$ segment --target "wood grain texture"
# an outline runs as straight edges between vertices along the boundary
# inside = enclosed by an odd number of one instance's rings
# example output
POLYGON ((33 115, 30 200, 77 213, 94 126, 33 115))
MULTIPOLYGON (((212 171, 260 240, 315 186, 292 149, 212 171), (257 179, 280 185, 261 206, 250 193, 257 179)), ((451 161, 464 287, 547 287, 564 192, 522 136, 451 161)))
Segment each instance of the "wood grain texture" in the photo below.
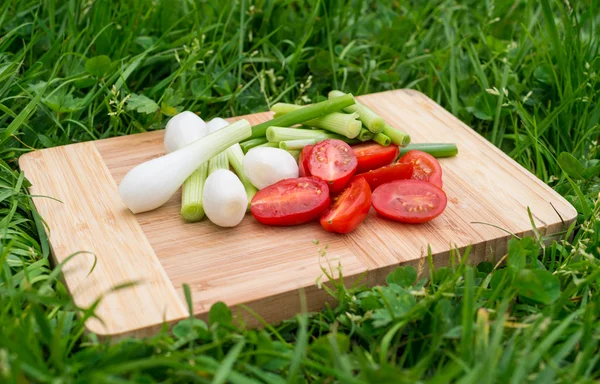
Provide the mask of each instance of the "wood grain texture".
MULTIPOLYGON (((393 125, 409 133, 414 142, 457 142, 459 156, 442 160, 444 189, 450 199, 446 211, 434 221, 420 225, 409 225, 388 221, 376 216, 373 209, 365 222, 352 234, 337 235, 324 232, 318 223, 286 228, 261 226, 248 215, 237 228, 221 229, 207 221, 191 224, 183 222, 179 216, 180 194, 176 195, 160 209, 134 216, 125 210, 116 193, 116 185, 135 164, 163 155, 162 131, 146 133, 39 151, 22 157, 21 164, 33 186, 32 191, 68 200, 62 205, 37 198, 35 202, 53 233, 50 239, 56 259, 60 261, 76 250, 93 249, 103 266, 93 272, 95 281, 85 277, 86 272, 65 270, 66 283, 78 302, 88 303, 102 290, 79 288, 85 284, 108 288, 104 280, 114 283, 138 276, 139 268, 129 269, 131 265, 140 264, 152 283, 130 290, 148 289, 151 295, 123 290, 113 294, 114 301, 101 312, 106 323, 119 324, 118 334, 149 334, 163 322, 157 314, 167 312, 166 321, 171 323, 184 316, 182 285, 188 283, 192 291, 195 315, 203 318, 213 303, 223 301, 229 305, 245 304, 270 322, 282 320, 300 311, 299 288, 306 294, 308 310, 319 310, 329 298, 316 284, 326 269, 336 276, 341 268, 345 281, 352 282, 365 273, 368 284, 380 284, 395 266, 406 264, 424 267, 423 259, 429 246, 434 254, 434 266, 447 265, 451 249, 472 246, 471 261, 497 260, 505 254, 510 232, 519 235, 532 233, 528 207, 539 230, 546 235, 557 233, 574 220, 577 212, 566 200, 430 99, 416 91, 400 90, 358 97, 393 125), (130 309, 130 298, 125 295, 137 295, 137 302, 150 314, 149 322, 143 323, 130 309), (93 169, 79 172, 80 162, 93 169), (326 257, 319 252, 326 248, 326 257)), ((269 119, 271 113, 244 116, 252 125, 269 119)), ((242 310, 238 313, 253 325, 258 321, 242 310)), ((76 265, 85 269, 91 262, 87 259, 76 265)))
POLYGON ((34 152, 21 157, 20 166, 32 180, 31 194, 39 196, 49 196, 55 198, 33 197, 34 203, 49 227, 49 238, 55 263, 61 263, 71 255, 81 252, 64 265, 63 271, 67 286, 79 307, 89 307, 101 295, 105 295, 96 313, 104 323, 92 318, 86 325, 89 330, 100 335, 121 335, 131 333, 138 329, 151 329, 166 321, 170 321, 186 316, 187 312, 136 219, 121 201, 116 190, 117 186, 93 143, 83 143, 34 152), (111 292, 112 288, 135 282, 134 286, 111 292))

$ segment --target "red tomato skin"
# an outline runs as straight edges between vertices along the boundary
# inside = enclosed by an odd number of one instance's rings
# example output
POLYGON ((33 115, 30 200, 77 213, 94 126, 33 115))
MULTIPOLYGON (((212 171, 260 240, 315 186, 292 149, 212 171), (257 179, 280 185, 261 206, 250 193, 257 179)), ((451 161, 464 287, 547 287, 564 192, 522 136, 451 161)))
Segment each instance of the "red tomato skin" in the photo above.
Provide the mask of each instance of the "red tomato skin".
POLYGON ((398 180, 410 179, 413 174, 413 163, 397 163, 387 166, 386 166, 360 174, 355 175, 352 179, 360 178, 364 178, 370 186, 371 191, 374 191, 379 185, 398 180))
POLYGON ((352 146, 353 152, 357 158, 358 164, 356 173, 362 173, 382 167, 390 164, 396 160, 399 154, 399 150, 396 145, 384 146, 374 142, 368 142, 352 146))
POLYGON ((373 191, 372 198, 372 203, 374 208, 379 215, 392 220, 410 224, 423 223, 432 220, 440 215, 444 211, 447 204, 447 197, 445 193, 442 189, 431 183, 425 181, 415 180, 400 180, 389 183, 383 184, 373 191), (421 211, 415 209, 411 211, 409 210, 414 207, 409 199, 401 200, 398 196, 406 196, 411 193, 418 194, 423 197, 427 192, 436 199, 431 199, 427 202, 433 206, 426 208, 421 211), (389 198, 391 194, 393 198, 389 198))
POLYGON ((335 139, 327 139, 316 143, 311 152, 308 169, 311 175, 319 178, 325 181, 329 188, 330 193, 335 194, 342 191, 346 186, 355 172, 357 167, 357 160, 354 155, 351 147, 343 141, 335 139), (337 156, 341 159, 333 158, 337 156))
POLYGON ((418 180, 427 181, 441 188, 443 187, 442 178, 442 169, 436 158, 429 154, 418 150, 411 150, 402 156, 398 161, 398 163, 413 163, 414 167, 412 179, 418 180), (431 172, 427 174, 422 168, 423 164, 431 172))
POLYGON ((308 164, 310 157, 311 152, 314 146, 315 145, 308 145, 303 148, 301 152, 298 160, 299 170, 299 176, 302 177, 310 176, 310 173, 308 169, 308 164))
POLYGON ((297 225, 312 221, 318 218, 329 206, 331 202, 327 183, 320 179, 313 177, 304 177, 300 178, 295 178, 285 179, 258 191, 251 201, 250 211, 256 220, 262 224, 274 226, 290 226, 297 225), (286 210, 290 212, 281 212, 286 210))
POLYGON ((336 201, 323 213, 320 219, 320 223, 327 232, 348 233, 354 230, 364 221, 368 214, 371 206, 371 191, 364 177, 352 180, 346 189, 338 196, 336 201))

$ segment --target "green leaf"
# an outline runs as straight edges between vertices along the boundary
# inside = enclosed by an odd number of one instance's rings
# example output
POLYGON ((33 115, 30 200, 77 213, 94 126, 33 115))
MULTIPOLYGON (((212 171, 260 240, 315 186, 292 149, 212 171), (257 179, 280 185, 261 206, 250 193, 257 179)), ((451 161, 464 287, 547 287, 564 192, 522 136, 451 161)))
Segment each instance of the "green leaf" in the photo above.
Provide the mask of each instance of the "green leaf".
POLYGON ((515 286, 520 296, 544 304, 550 304, 556 301, 560 296, 560 282, 558 278, 549 271, 538 269, 525 269, 520 271, 515 282, 515 286))
POLYGON ((402 317, 416 305, 416 301, 412 294, 405 289, 398 285, 394 284, 388 287, 384 286, 380 287, 382 299, 384 302, 384 307, 380 309, 375 310, 373 314, 374 324, 375 327, 381 327, 386 325, 393 320, 391 319, 402 317))
POLYGON ((213 304, 209 312, 209 322, 211 326, 217 323, 224 325, 230 324, 232 321, 232 314, 231 310, 227 306, 227 305, 222 302, 218 302, 213 304))
POLYGON ((416 281, 417 275, 415 268, 411 266, 407 266, 405 267, 399 267, 392 272, 387 276, 386 281, 389 284, 396 284, 403 287, 410 287, 416 281))
POLYGON ((163 103, 166 105, 174 107, 179 106, 184 100, 184 99, 179 92, 175 92, 172 88, 168 88, 165 92, 163 98, 163 103))
POLYGON ((94 76, 101 77, 106 74, 111 64, 111 60, 108 56, 104 55, 100 55, 87 59, 85 65, 85 70, 94 76))
POLYGON ((583 178, 588 179, 592 179, 600 175, 600 165, 596 165, 591 167, 585 168, 582 174, 583 178))
POLYGON ((80 98, 73 97, 71 94, 67 94, 65 88, 62 88, 52 93, 48 97, 44 97, 42 100, 43 103, 55 112, 60 113, 69 113, 77 111, 85 107, 85 103, 84 99, 80 98))
POLYGON ((382 306, 377 296, 374 292, 370 291, 369 291, 362 293, 358 296, 359 302, 360 307, 365 311, 373 310, 379 308, 382 306))
POLYGON ((331 334, 331 333, 319 337, 311 343, 310 349, 311 353, 317 354, 323 358, 333 360, 335 357, 337 355, 346 353, 349 349, 350 345, 350 340, 348 336, 344 334, 339 333, 331 334), (333 347, 337 347, 334 349, 333 347))
POLYGON ((579 179, 583 178, 584 167, 573 155, 567 152, 562 152, 558 157, 558 161, 559 165, 566 174, 572 178, 579 179))
POLYGON ((508 246, 507 263, 508 267, 516 271, 524 269, 528 266, 531 266, 538 256, 540 249, 534 238, 530 237, 525 237, 521 239, 512 238, 509 242, 508 246))
POLYGON ((161 112, 168 116, 173 116, 177 114, 183 110, 183 107, 180 107, 180 105, 184 100, 184 99, 179 92, 174 92, 173 88, 168 88, 165 92, 163 96, 163 100, 161 103, 161 112))
POLYGON ((150 114, 155 112, 159 108, 157 103, 151 99, 143 95, 140 95, 133 93, 127 101, 127 110, 135 110, 139 113, 143 113, 150 114))
POLYGON ((47 148, 54 147, 56 144, 49 138, 45 135, 41 134, 39 134, 37 135, 38 139, 43 146, 47 148))
POLYGON ((208 330, 207 326, 205 322, 199 319, 194 318, 192 323, 189 318, 180 321, 172 328, 173 335, 180 339, 193 338, 197 337, 204 338, 204 336, 208 335, 208 330))
POLYGON ((192 80, 191 85, 191 89, 192 93, 195 98, 207 98, 211 97, 212 91, 211 93, 211 88, 207 88, 208 82, 206 78, 202 77, 203 78, 199 78, 192 80))

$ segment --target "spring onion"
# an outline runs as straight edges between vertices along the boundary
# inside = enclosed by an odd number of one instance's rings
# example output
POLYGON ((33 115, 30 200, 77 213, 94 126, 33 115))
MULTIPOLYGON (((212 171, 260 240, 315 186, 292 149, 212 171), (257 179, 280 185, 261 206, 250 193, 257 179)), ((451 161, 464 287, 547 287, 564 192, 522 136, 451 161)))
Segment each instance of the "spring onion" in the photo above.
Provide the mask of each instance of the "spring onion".
POLYGON ((386 123, 383 130, 383 134, 389 137, 392 143, 401 147, 405 147, 410 144, 411 139, 409 135, 404 132, 393 127, 386 123))
MULTIPOLYGON (((209 173, 213 173, 216 169, 229 169, 230 164, 242 183, 246 192, 249 201, 251 201, 257 191, 257 190, 244 174, 243 165, 244 153, 239 143, 236 143, 209 161, 209 173)), ((217 117, 211 120, 207 125, 210 132, 221 129, 229 124, 226 120, 217 117)))
POLYGON ((267 147, 274 148, 279 148, 279 144, 276 142, 266 142, 266 143, 258 145, 254 148, 263 148, 267 147))
MULTIPOLYGON (((227 154, 225 152, 221 152, 212 158, 209 162, 209 167, 208 171, 209 175, 218 169, 229 169, 229 162, 227 154)), ((215 132, 225 127, 230 124, 226 120, 218 118, 213 118, 207 125, 209 133, 215 132)))
POLYGON ((182 196, 180 213, 184 220, 191 222, 195 222, 201 220, 205 215, 202 198, 205 181, 208 175, 208 163, 203 163, 198 169, 194 171, 190 177, 188 177, 182 186, 182 196))
POLYGON ((138 165, 128 172, 119 185, 119 194, 125 205, 134 213, 139 213, 155 209, 166 203, 189 176, 205 162, 234 144, 251 136, 252 130, 248 121, 242 119, 220 130, 195 141, 184 147, 158 158, 153 159, 138 165))
POLYGON ((297 140, 279 141, 279 148, 283 149, 288 151, 299 150, 303 149, 305 146, 310 145, 314 145, 319 140, 315 139, 301 139, 297 140))
POLYGON ((167 153, 172 152, 185 146, 196 140, 205 136, 209 133, 206 123, 198 116, 192 112, 188 111, 184 111, 176 115, 169 120, 166 126, 164 138, 164 146, 167 153))
POLYGON ((256 188, 260 189, 264 188, 281 180, 289 178, 298 178, 298 166, 293 156, 286 151, 279 148, 261 147, 255 147, 246 154, 243 164, 244 173, 256 188))
POLYGON ((342 140, 349 144, 354 144, 360 142, 356 139, 352 139, 323 130, 318 130, 294 128, 277 127, 273 126, 268 128, 266 133, 269 142, 276 142, 296 140, 301 140, 314 139, 318 141, 328 139, 328 138, 342 140))
POLYGON ((418 150, 429 154, 437 158, 448 157, 454 156, 458 154, 458 149, 456 143, 414 143, 416 144, 411 144, 403 148, 400 148, 400 155, 404 154, 411 150, 418 150))
POLYGON ((377 142, 379 144, 384 146, 388 146, 391 144, 391 140, 389 136, 385 135, 386 134, 379 132, 381 133, 378 133, 373 136, 373 141, 377 142))
POLYGON ((338 111, 355 103, 354 97, 350 94, 345 95, 337 98, 316 103, 302 108, 271 120, 252 127, 252 138, 263 137, 265 134, 268 127, 273 126, 280 126, 287 127, 306 122, 306 121, 338 111))
MULTIPOLYGON (((349 114, 337 112, 333 112, 324 116, 303 122, 304 125, 316 127, 322 129, 342 135, 351 138, 357 137, 363 124, 357 119, 360 116, 356 113, 349 114)), ((272 106, 272 111, 276 112, 276 116, 282 116, 308 107, 292 104, 282 103, 278 103, 272 106)))
MULTIPOLYGON (((385 121, 370 108, 358 102, 350 106, 344 108, 344 111, 350 113, 358 113, 359 118, 370 131, 374 133, 379 133, 384 129, 385 121)), ((345 96, 346 94, 340 91, 335 90, 330 92, 328 96, 330 100, 334 100, 337 98, 345 96)))
POLYGON ((225 169, 217 169, 208 176, 203 193, 203 199, 205 208, 206 216, 215 224, 222 227, 233 227, 238 225, 242 220, 246 212, 248 205, 248 198, 243 185, 239 178, 232 171, 225 169))
POLYGON ((250 149, 267 142, 267 139, 263 137, 264 138, 256 138, 247 140, 240 143, 240 145, 244 153, 247 153, 250 149))
MULTIPOLYGON (((184 111, 171 118, 166 125, 164 140, 165 151, 169 153, 181 148, 209 134, 207 125, 202 119, 193 113, 188 111, 184 111)), ((204 182, 207 176, 208 165, 205 163, 193 172, 185 181, 182 186, 181 215, 185 220, 190 222, 199 221, 204 216, 204 212, 202 202, 202 193, 204 182)))
POLYGON ((373 137, 374 136, 372 132, 365 128, 361 128, 361 129, 357 138, 362 142, 371 140, 373 137))

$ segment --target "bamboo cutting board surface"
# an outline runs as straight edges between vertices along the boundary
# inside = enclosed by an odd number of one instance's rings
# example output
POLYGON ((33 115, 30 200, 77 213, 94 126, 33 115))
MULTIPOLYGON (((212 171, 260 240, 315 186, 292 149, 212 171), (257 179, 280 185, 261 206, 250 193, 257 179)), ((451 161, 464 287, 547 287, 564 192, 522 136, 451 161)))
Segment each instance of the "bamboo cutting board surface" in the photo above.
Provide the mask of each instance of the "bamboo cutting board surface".
MULTIPOLYGON (((535 224, 543 235, 551 235, 561 231, 575 219, 576 211, 565 199, 422 93, 410 90, 398 90, 358 97, 385 118, 388 123, 409 133, 414 142, 457 142, 460 155, 442 160, 444 189, 448 196, 448 207, 442 215, 428 224, 410 225, 388 221, 377 216, 372 209, 365 222, 353 233, 346 235, 326 233, 317 222, 288 228, 263 226, 248 215, 238 227, 230 229, 218 228, 207 220, 192 224, 183 222, 179 215, 180 193, 176 194, 167 204, 157 210, 136 215, 128 211, 118 196, 117 185, 129 169, 142 162, 163 155, 163 130, 35 151, 20 157, 20 165, 32 185, 30 191, 34 196, 34 203, 47 224, 54 262, 58 264, 74 253, 82 252, 67 262, 63 270, 65 283, 79 306, 87 307, 103 294, 97 313, 102 321, 93 319, 87 322, 88 330, 102 336, 148 335, 160 328, 164 322, 171 324, 189 315, 182 288, 185 282, 191 287, 194 315, 204 318, 213 303, 222 301, 231 306, 245 304, 268 322, 283 320, 300 312, 300 294, 305 295, 309 311, 322 309, 329 296, 316 283, 325 280, 322 267, 337 276, 340 269, 346 283, 362 277, 369 284, 383 283, 386 275, 399 265, 422 265, 430 245, 435 266, 447 265, 451 250, 472 246, 471 261, 498 260, 505 254, 510 232, 519 235, 531 233, 532 226, 527 211, 529 206, 535 224)), ((253 125, 271 118, 268 112, 243 116, 253 125)), ((239 307, 233 311, 253 326, 259 322, 244 309, 239 307)))

